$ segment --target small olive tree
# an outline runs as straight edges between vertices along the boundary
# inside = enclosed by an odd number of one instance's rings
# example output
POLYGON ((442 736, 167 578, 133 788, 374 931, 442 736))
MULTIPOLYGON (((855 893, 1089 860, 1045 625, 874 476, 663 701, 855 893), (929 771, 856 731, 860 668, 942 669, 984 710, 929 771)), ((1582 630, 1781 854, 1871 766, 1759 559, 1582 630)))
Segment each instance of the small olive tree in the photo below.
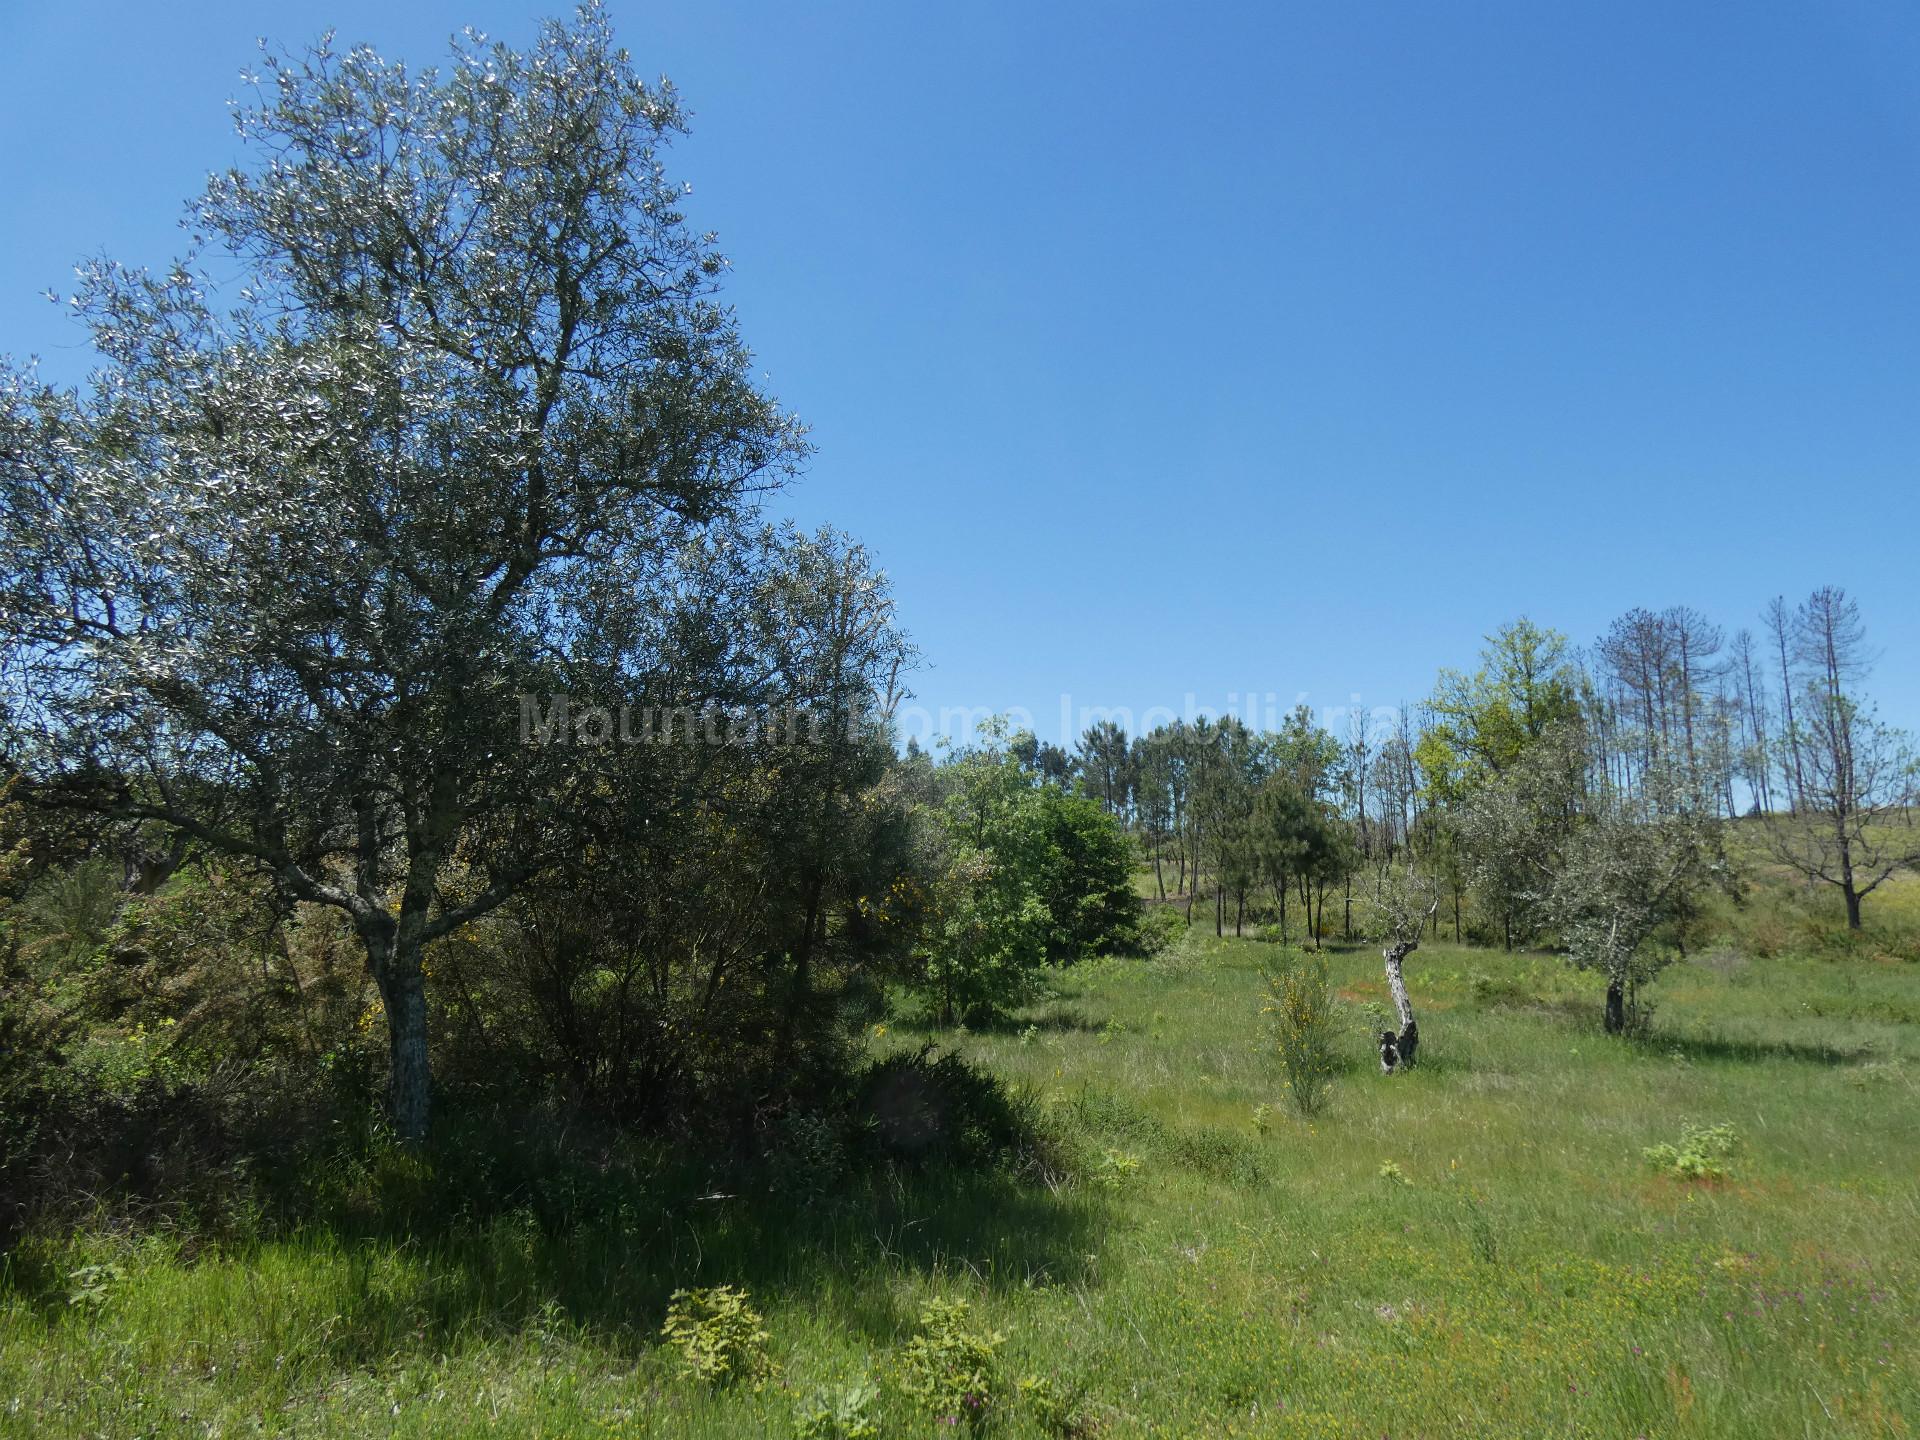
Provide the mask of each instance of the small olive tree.
POLYGON ((1613 784, 1590 764, 1582 728, 1570 724, 1548 732, 1506 772, 1472 795, 1461 818, 1477 882, 1495 884, 1528 926, 1540 925, 1553 932, 1570 963, 1606 975, 1605 1025, 1610 1034, 1625 1031, 1635 1019, 1639 989, 1670 959, 1670 952, 1649 946, 1660 929, 1684 922, 1703 887, 1727 879, 1716 796, 1706 775, 1677 757, 1649 766, 1630 789, 1613 784))
POLYGON ((1575 967, 1600 972, 1607 982, 1603 1024, 1610 1035, 1625 1032, 1642 1019, 1639 991, 1675 956, 1673 948, 1649 944, 1661 928, 1687 919, 1695 895, 1711 883, 1725 883, 1728 876, 1714 798, 1688 794, 1671 778, 1655 773, 1632 795, 1605 789, 1589 797, 1585 813, 1554 860, 1543 909, 1575 967))

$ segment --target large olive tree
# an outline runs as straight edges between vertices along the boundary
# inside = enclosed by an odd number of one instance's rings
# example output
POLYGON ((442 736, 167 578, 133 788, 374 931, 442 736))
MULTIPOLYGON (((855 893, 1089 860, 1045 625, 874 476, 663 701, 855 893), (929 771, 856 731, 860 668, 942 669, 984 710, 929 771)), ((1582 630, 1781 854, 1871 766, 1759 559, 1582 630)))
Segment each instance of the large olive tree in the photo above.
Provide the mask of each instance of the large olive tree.
POLYGON ((422 947, 503 901, 570 845, 571 796, 601 786, 577 747, 517 743, 520 693, 684 704, 727 667, 727 638, 703 622, 702 588, 739 578, 755 532, 732 524, 804 454, 802 430, 755 385, 731 313, 712 296, 724 260, 685 220, 661 153, 683 121, 673 91, 640 82, 592 3, 518 52, 468 32, 443 70, 411 70, 362 47, 269 58, 237 123, 253 163, 214 178, 188 213, 196 249, 162 273, 86 264, 74 302, 103 361, 84 389, 57 390, 16 369, 0 376, 0 649, 5 759, 30 797, 169 827, 209 849, 254 859, 292 896, 348 914, 386 1005, 395 1128, 410 1141, 426 1135, 431 1100, 422 947))

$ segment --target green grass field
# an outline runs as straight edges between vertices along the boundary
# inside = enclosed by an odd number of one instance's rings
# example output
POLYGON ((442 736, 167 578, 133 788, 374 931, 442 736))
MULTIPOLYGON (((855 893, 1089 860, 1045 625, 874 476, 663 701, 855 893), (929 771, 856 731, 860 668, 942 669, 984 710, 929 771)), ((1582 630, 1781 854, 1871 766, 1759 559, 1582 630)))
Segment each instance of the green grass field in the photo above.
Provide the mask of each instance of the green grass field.
MULTIPOLYGON (((1311 1124, 1291 1112, 1260 1018, 1269 945, 1204 937, 1157 961, 1096 961, 1054 977, 1055 992, 1004 1028, 954 1043, 1026 1092, 1073 1160, 1051 1184, 994 1174, 873 1177, 814 1207, 663 1189, 561 1231, 512 1214, 421 1235, 341 1226, 208 1248, 154 1233, 24 1245, 10 1260, 0 1303, 0 1430, 21 1435, 789 1435, 804 1401, 874 1381, 876 1435, 954 1434, 897 1393, 897 1360, 927 1298, 967 1297, 979 1328, 1000 1331, 998 1434, 1659 1437, 1908 1436, 1920 1419, 1920 970, 1898 959, 1756 959, 1725 948, 1673 967, 1657 984, 1654 1037, 1625 1043, 1601 1035, 1596 985, 1547 958, 1428 946, 1407 967, 1424 1034, 1420 1069, 1383 1078, 1367 1047, 1385 999, 1376 954, 1347 949, 1333 955, 1348 1066, 1311 1124), (673 1287, 731 1283, 750 1289, 781 1372, 771 1384, 711 1391, 684 1377, 655 1337, 673 1287), (1691 1183, 1661 1175, 1641 1155, 1691 1123, 1732 1125, 1740 1138, 1726 1179, 1691 1183), (1026 1377, 1045 1377, 1050 1403, 1019 1395, 1026 1377)), ((874 1036, 881 1049, 928 1038, 905 1021, 874 1036)), ((396 1161, 379 1185, 431 1184, 396 1161)))

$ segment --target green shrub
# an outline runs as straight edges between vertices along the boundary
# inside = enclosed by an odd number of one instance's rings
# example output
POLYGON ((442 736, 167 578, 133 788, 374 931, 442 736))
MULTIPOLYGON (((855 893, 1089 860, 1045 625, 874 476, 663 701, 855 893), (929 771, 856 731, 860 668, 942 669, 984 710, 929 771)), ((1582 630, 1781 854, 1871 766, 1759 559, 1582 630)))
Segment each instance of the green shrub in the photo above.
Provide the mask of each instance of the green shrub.
POLYGON ((942 1024, 993 1018, 1031 999, 1038 986, 1039 972, 1047 957, 1050 912, 1017 859, 1002 853, 958 842, 936 886, 934 912, 923 953, 922 987, 936 1003, 942 1024))
POLYGON ((843 1128, 836 1117, 798 1110, 782 1115, 773 1123, 766 1161, 770 1189, 778 1195, 805 1203, 816 1203, 829 1197, 844 1184, 851 1164, 843 1128))
POLYGON ((43 878, 29 894, 20 909, 28 956, 52 958, 68 968, 84 963, 105 945, 124 896, 117 867, 108 859, 96 858, 43 878))
POLYGON ((70 1307, 82 1310, 96 1310, 104 1306, 114 1291, 126 1279, 126 1272, 120 1265, 111 1263, 92 1263, 77 1268, 68 1275, 69 1290, 67 1299, 70 1307))
POLYGON ((935 1056, 930 1045, 917 1052, 892 1055, 874 1062, 859 1080, 857 1118, 883 1156, 890 1159, 924 1162, 941 1161, 973 1166, 1022 1161, 1036 1153, 1040 1142, 1029 1101, 1009 1093, 997 1078, 951 1052, 935 1056))
POLYGON ((1139 925, 1139 948, 1146 956, 1157 956, 1172 950, 1183 941, 1190 930, 1183 913, 1173 904, 1156 904, 1146 908, 1139 925))
POLYGON ((1533 998, 1524 976, 1511 974, 1496 976, 1476 969, 1469 977, 1469 990, 1475 1002, 1483 1006, 1495 1006, 1522 1003, 1533 998))
POLYGON ((1293 1101, 1303 1115, 1319 1112, 1337 1068, 1332 989, 1325 958, 1295 953, 1283 970, 1268 975, 1268 1001, 1263 1011, 1271 1020, 1273 1042, 1284 1072, 1293 1101))
POLYGON ((1678 1145, 1664 1143, 1642 1150, 1646 1162, 1673 1178, 1686 1181, 1716 1181, 1724 1179, 1730 1174, 1729 1158, 1740 1143, 1734 1127, 1726 1123, 1705 1128, 1688 1123, 1683 1126, 1678 1145))
POLYGON ((1084 1385, 1062 1387, 1049 1376, 1029 1374, 1018 1380, 1016 1388, 1021 1402, 1042 1430, 1065 1440, 1094 1433, 1096 1428, 1084 1405, 1084 1385))
POLYGON ((661 1334, 680 1353, 685 1370, 707 1384, 718 1385, 744 1380, 758 1388, 776 1372, 765 1348, 770 1337, 760 1314, 752 1307, 747 1291, 730 1286, 674 1291, 661 1334))
POLYGON ((796 1440, 877 1440, 882 1431, 874 1412, 879 1393, 878 1388, 871 1380, 863 1380, 831 1390, 817 1391, 798 1408, 795 1415, 796 1440))
POLYGON ((1242 1186, 1259 1185, 1266 1177, 1266 1168, 1255 1142, 1237 1132, 1206 1125, 1178 1127, 1166 1135, 1162 1146, 1167 1162, 1176 1168, 1242 1186))
POLYGON ((1142 905, 1133 888, 1134 845, 1120 822, 1097 801, 1047 785, 1033 790, 1030 803, 1037 811, 1037 825, 1044 839, 1041 873, 1035 877, 1035 890, 1044 899, 1051 917, 1047 956, 1063 964, 1089 955, 1140 949, 1142 905))
POLYGON ((1103 1153, 1094 1175, 1096 1182, 1109 1189, 1118 1189, 1140 1172, 1141 1159, 1131 1152, 1109 1147, 1103 1153))
POLYGON ((969 1329, 970 1306, 965 1299, 929 1301, 919 1316, 919 1329, 903 1350, 899 1370, 900 1389, 907 1397, 941 1419, 979 1425, 987 1419, 993 1403, 996 1380, 996 1354, 1005 1337, 999 1333, 969 1329))
POLYGON ((982 730, 986 744, 960 753, 938 773, 945 792, 938 810, 931 897, 920 949, 919 986, 936 1005, 943 1025, 1002 1014, 1034 994, 1040 966, 1139 948, 1141 904, 1133 888, 1134 847, 1121 824, 1097 802, 1047 783, 1037 785, 1006 741, 1004 724, 992 724, 982 730))

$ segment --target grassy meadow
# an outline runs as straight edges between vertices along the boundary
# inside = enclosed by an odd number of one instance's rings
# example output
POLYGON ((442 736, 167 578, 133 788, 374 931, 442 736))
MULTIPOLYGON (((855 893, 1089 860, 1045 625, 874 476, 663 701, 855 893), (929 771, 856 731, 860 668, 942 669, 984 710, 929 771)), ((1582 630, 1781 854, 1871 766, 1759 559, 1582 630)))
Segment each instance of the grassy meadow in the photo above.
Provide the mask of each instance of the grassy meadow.
MULTIPOLYGON (((0 1432, 24 1435, 939 1435, 955 1429, 899 1393, 899 1364, 929 1298, 966 1298, 975 1330, 1000 1334, 988 1430, 1008 1436, 1909 1436, 1920 1417, 1920 971, 1896 953, 1757 956, 1726 945, 1676 964, 1658 982, 1653 1034, 1625 1042, 1601 1034, 1599 984, 1546 957, 1428 944, 1408 964, 1424 1042, 1417 1071, 1383 1078, 1368 1047, 1387 1005, 1376 953, 1330 946, 1345 1069, 1311 1120, 1290 1107, 1260 1012, 1276 945, 1196 934, 1159 961, 1099 960, 1053 974, 1049 995, 995 1031, 949 1036, 902 1016, 873 1028, 876 1050, 947 1042, 1019 1090, 1056 1157, 1028 1173, 890 1170, 767 1195, 714 1192, 662 1159, 656 1184, 581 1199, 576 1218, 531 1209, 409 1216, 408 1202, 454 1180, 396 1154, 340 1179, 330 1220, 207 1239, 185 1230, 98 1228, 16 1247, 0 1287, 0 1432), (674 1288, 743 1285, 764 1317, 772 1376, 716 1389, 687 1378, 657 1332, 674 1288), (1738 1138, 1723 1179, 1681 1181, 1642 1156, 1689 1125, 1730 1125, 1738 1138)), ((1896 920, 1920 900, 1920 881, 1904 881, 1886 903, 1896 920)))

